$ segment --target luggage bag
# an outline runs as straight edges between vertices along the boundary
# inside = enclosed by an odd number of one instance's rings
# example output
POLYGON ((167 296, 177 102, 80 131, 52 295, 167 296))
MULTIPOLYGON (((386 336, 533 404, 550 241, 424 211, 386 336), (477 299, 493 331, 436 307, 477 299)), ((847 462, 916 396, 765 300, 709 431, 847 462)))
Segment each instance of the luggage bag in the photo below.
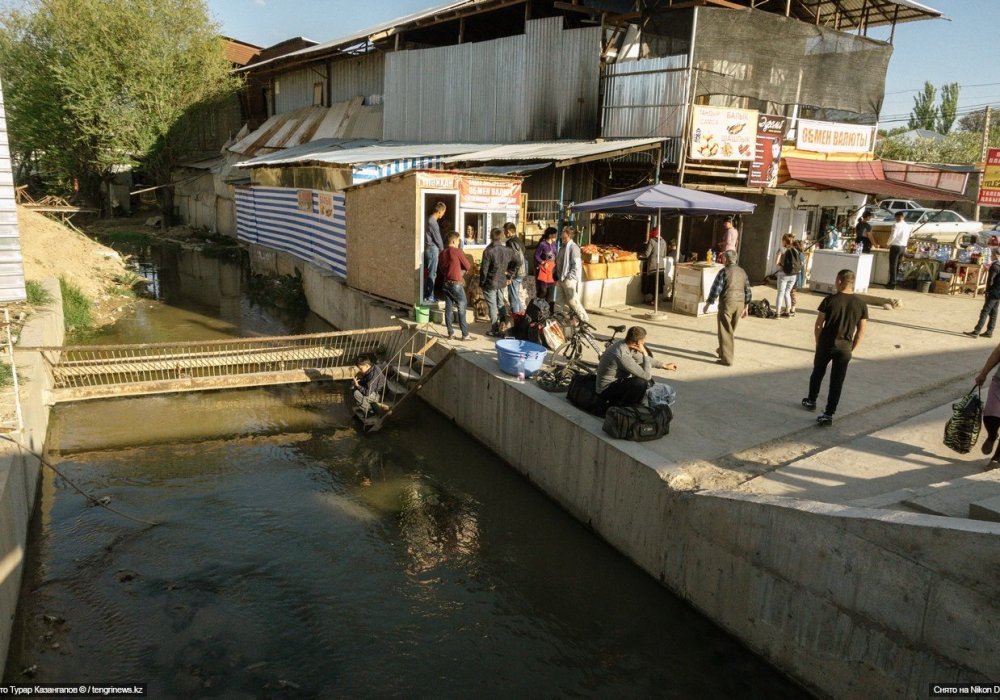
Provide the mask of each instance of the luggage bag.
POLYGON ((656 408, 638 405, 624 407, 612 406, 607 409, 603 426, 604 432, 614 438, 640 442, 658 439, 669 433, 669 425, 672 419, 672 411, 667 405, 656 408))

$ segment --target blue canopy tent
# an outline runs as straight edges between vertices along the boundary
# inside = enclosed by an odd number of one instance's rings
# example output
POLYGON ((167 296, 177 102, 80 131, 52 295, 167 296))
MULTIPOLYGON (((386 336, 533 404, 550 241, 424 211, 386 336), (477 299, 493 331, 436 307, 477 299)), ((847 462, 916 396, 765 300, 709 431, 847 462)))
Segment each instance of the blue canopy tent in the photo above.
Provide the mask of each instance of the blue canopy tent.
MULTIPOLYGON (((707 192, 659 183, 645 186, 572 205, 573 212, 601 212, 652 215, 655 211, 659 227, 662 214, 697 216, 716 215, 749 214, 754 212, 755 204, 707 192)), ((658 313, 659 269, 654 289, 654 314, 658 313)), ((680 251, 681 234, 678 230, 677 250, 680 251)))

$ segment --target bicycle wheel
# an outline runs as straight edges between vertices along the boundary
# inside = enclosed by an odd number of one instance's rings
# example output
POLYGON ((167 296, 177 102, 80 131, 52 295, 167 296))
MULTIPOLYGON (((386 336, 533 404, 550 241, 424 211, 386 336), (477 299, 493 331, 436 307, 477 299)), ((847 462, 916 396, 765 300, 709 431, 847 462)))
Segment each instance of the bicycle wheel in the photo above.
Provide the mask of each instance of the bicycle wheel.
POLYGON ((569 380, 565 379, 566 371, 561 369, 544 369, 536 372, 534 377, 535 383, 545 391, 552 393, 558 393, 569 389, 569 380))
POLYGON ((563 393, 568 391, 569 385, 575 373, 571 370, 567 368, 559 369, 546 369, 538 371, 534 376, 534 378, 539 387, 548 392, 553 393, 563 393))
POLYGON ((577 360, 582 353, 582 346, 578 341, 570 340, 564 343, 554 350, 548 360, 548 363, 553 366, 567 365, 577 360))

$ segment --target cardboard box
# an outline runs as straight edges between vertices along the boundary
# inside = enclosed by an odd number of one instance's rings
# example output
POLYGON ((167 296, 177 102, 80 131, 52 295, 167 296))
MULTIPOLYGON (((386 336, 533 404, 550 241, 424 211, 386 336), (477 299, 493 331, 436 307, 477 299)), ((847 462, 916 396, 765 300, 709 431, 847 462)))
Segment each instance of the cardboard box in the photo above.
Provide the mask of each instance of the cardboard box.
POLYGON ((931 292, 935 294, 949 294, 950 292, 951 283, 949 279, 946 281, 935 281, 932 286, 931 292))
POLYGON ((608 276, 608 265, 604 263, 585 263, 581 266, 583 267, 584 276, 586 281, 599 280, 605 280, 608 276))
POLYGON ((640 264, 638 260, 627 260, 625 261, 618 261, 607 263, 607 277, 611 278, 630 277, 640 273, 640 264))

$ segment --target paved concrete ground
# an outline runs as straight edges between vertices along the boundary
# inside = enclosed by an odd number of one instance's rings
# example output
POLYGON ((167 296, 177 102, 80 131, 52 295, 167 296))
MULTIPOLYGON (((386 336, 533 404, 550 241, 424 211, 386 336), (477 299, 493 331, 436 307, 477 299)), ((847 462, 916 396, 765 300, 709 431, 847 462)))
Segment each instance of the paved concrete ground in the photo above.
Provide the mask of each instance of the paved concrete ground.
MULTIPOLYGON (((678 363, 677 372, 656 371, 656 378, 673 384, 678 394, 670 436, 646 445, 662 461, 654 465, 675 488, 734 488, 761 493, 789 495, 833 503, 853 503, 966 516, 970 502, 996 503, 1000 472, 984 472, 987 459, 977 448, 970 455, 958 455, 941 445, 943 426, 950 412, 950 403, 972 386, 972 379, 995 345, 988 339, 971 339, 960 332, 972 328, 982 305, 982 298, 940 296, 897 289, 898 309, 871 305, 868 334, 851 364, 834 426, 817 427, 814 415, 801 408, 812 366, 814 313, 823 295, 800 292, 797 316, 786 320, 744 319, 737 330, 736 361, 731 368, 715 364, 716 316, 696 318, 670 312, 654 321, 645 319, 649 307, 625 307, 592 314, 592 321, 602 333, 609 324, 642 324, 650 333, 648 344, 660 358, 678 363), (957 505, 933 494, 944 492, 964 489, 957 505)), ((477 342, 457 346, 490 353, 492 343, 482 335, 485 325, 474 324, 477 342)), ((753 298, 774 300, 775 290, 755 286, 753 298)), ((588 417, 594 430, 600 430, 600 420, 588 417)), ((821 410, 826 397, 826 382, 818 404, 821 410)))

